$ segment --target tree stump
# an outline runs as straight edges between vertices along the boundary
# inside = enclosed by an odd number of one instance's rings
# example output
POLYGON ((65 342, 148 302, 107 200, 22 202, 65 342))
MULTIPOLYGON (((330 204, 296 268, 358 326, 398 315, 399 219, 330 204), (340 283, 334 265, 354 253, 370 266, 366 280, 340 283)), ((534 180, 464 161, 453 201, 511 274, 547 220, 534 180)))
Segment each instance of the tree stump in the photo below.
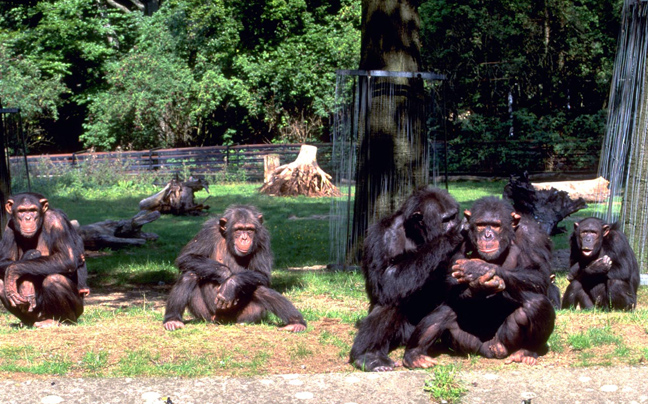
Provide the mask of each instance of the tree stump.
POLYGON ((264 160, 264 183, 269 182, 275 169, 280 166, 280 156, 277 154, 269 154, 263 156, 264 160))
POLYGON ((260 189, 261 193, 278 196, 293 196, 302 195, 314 197, 331 196, 341 196, 340 191, 331 182, 332 177, 321 169, 316 160, 317 147, 308 145, 302 145, 297 159, 291 163, 277 167, 269 178, 260 189))
POLYGON ((143 245, 147 241, 158 239, 158 235, 154 233, 144 233, 140 230, 144 224, 152 222, 158 219, 161 215, 159 211, 147 211, 143 210, 130 219, 122 220, 108 220, 87 225, 80 226, 76 219, 71 222, 83 240, 85 249, 90 250, 99 250, 105 248, 117 249, 135 245, 143 245))
POLYGON ((511 176, 508 184, 504 188, 503 197, 511 202, 516 212, 529 217, 536 221, 545 232, 549 235, 561 233, 565 231, 564 227, 559 228, 558 223, 571 214, 579 210, 588 207, 583 198, 578 198, 572 199, 566 191, 560 191, 553 188, 542 190, 536 189, 529 181, 526 173, 518 178, 511 176))
POLYGON ((191 178, 183 183, 176 179, 172 179, 165 187, 164 189, 157 193, 140 201, 139 206, 140 210, 158 211, 162 214, 185 215, 203 215, 208 214, 203 210, 208 210, 210 206, 195 203, 194 193, 205 188, 209 193, 208 183, 201 179, 195 179, 191 178))

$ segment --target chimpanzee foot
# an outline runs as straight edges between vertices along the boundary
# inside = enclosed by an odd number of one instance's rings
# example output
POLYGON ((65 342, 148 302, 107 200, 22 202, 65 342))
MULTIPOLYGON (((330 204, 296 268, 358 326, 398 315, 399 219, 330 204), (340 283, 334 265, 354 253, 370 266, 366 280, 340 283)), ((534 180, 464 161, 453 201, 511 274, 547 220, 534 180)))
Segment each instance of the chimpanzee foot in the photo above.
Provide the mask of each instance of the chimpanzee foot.
POLYGON ((525 349, 520 349, 509 356, 505 361, 506 364, 515 363, 523 363, 529 365, 536 365, 538 361, 538 354, 525 349))
POLYGON ((163 327, 168 331, 172 331, 184 328, 184 323, 181 321, 176 320, 172 320, 164 323, 163 322, 163 327))
POLYGON ((282 331, 295 332, 301 332, 305 331, 307 327, 304 325, 300 323, 296 323, 292 324, 289 324, 283 327, 279 327, 278 330, 282 331))
POLYGON ((359 369, 364 371, 383 372, 389 371, 393 371, 397 364, 388 357, 380 355, 375 355, 369 354, 361 358, 354 360, 354 365, 359 369))
POLYGON ((430 356, 421 354, 416 355, 404 355, 402 365, 410 369, 417 368, 421 368, 426 369, 434 366, 438 364, 437 360, 430 356))
POLYGON ((43 329, 46 328, 52 328, 60 326, 62 324, 58 321, 53 319, 47 319, 47 320, 36 322, 34 323, 34 327, 43 329))

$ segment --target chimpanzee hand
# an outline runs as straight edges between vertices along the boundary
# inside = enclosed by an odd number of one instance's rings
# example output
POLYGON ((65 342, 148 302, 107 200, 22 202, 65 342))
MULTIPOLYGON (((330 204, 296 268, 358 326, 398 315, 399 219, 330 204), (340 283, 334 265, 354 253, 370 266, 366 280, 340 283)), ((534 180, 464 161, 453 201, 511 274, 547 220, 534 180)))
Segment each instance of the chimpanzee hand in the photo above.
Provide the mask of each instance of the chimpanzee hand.
POLYGON ((218 289, 215 303, 217 309, 229 309, 239 303, 237 297, 239 290, 235 277, 230 276, 224 283, 220 285, 218 289))
POLYGON ((500 291, 505 289, 505 285, 503 279, 496 275, 497 266, 479 259, 459 259, 452 265, 452 276, 460 283, 467 283, 471 289, 500 291))
POLYGON ((608 255, 604 255, 596 260, 589 264, 587 268, 588 272, 598 274, 603 274, 607 273, 610 269, 612 265, 612 260, 608 255))
MULTIPOLYGON (((5 273, 5 277, 4 281, 5 285, 5 293, 8 300, 11 306, 15 307, 25 306, 30 307, 32 303, 26 299, 18 293, 17 287, 17 283, 19 276, 14 269, 10 266, 5 273)), ((35 301, 34 304, 35 307, 35 301)))

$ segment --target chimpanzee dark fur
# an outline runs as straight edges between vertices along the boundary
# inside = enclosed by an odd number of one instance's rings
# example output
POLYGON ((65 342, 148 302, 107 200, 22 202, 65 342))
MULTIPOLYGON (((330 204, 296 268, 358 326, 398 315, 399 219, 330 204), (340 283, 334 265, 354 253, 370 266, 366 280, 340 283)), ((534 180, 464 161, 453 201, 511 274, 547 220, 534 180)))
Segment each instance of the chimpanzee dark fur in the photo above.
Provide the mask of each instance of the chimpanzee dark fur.
POLYGON ((270 281, 273 258, 271 250, 269 233, 263 224, 263 217, 255 207, 236 205, 228 208, 220 218, 208 220, 197 235, 184 247, 176 261, 181 274, 168 298, 164 320, 164 328, 170 331, 184 327, 182 316, 186 306, 197 319, 224 323, 237 322, 255 322, 263 318, 267 310, 279 317, 286 325, 284 329, 291 331, 303 331, 306 327, 306 323, 301 314, 288 299, 270 287, 270 281))
POLYGON ((570 308, 578 305, 583 309, 596 307, 603 309, 632 310, 635 306, 637 291, 639 283, 639 267, 634 253, 617 222, 610 226, 600 219, 591 217, 574 224, 574 230, 570 239, 571 252, 570 257, 570 272, 568 277, 570 281, 563 298, 563 308, 570 308))
POLYGON ((555 313, 547 294, 550 283, 550 272, 551 244, 547 236, 530 220, 520 218, 509 203, 493 197, 487 197, 476 201, 471 210, 465 212, 468 223, 468 231, 460 252, 454 257, 450 282, 454 285, 446 302, 419 323, 408 344, 403 361, 407 367, 425 367, 429 361, 421 360, 431 355, 437 340, 441 338, 455 351, 466 353, 477 353, 490 358, 504 358, 510 356, 509 361, 535 363, 538 354, 546 352, 546 343, 554 327, 555 313))
POLYGON ((388 355, 390 351, 407 342, 417 323, 445 299, 446 280, 449 260, 461 242, 461 227, 458 204, 446 191, 438 189, 423 189, 410 196, 396 213, 370 226, 364 245, 362 268, 366 284, 366 289, 370 304, 369 314, 360 324, 350 355, 350 362, 360 369, 368 371, 391 371, 395 365, 388 355))
POLYGON ((83 241, 63 212, 49 207, 48 200, 42 195, 35 193, 21 193, 9 197, 5 209, 9 215, 9 220, 5 229, 0 246, 0 299, 9 312, 15 315, 26 325, 41 327, 56 325, 61 322, 75 322, 83 312, 83 299, 89 292, 87 285, 87 269, 85 261, 83 241))

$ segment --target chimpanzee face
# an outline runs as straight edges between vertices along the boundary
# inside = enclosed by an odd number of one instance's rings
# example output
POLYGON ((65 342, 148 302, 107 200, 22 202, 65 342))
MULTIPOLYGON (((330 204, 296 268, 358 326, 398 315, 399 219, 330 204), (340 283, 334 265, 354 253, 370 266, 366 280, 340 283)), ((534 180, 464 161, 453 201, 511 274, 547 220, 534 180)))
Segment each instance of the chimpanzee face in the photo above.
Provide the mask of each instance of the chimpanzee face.
POLYGON ((220 220, 221 233, 225 239, 230 253, 240 257, 244 257, 252 253, 256 250, 256 238, 257 228, 262 225, 263 219, 262 214, 256 217, 246 210, 241 209, 234 211, 230 218, 222 217, 220 220))
POLYGON ((506 257, 508 250, 515 235, 514 228, 520 216, 515 214, 511 205, 504 201, 494 197, 486 197, 476 201, 472 208, 472 212, 467 210, 464 213, 468 223, 468 236, 479 258, 492 263, 500 258, 506 257))
POLYGON ((603 239, 609 232, 609 226, 598 219, 588 218, 574 224, 574 231, 577 232, 577 239, 580 250, 583 257, 593 258, 597 255, 601 248, 603 239))
POLYGON ((477 249, 479 257, 487 261, 492 261, 497 259, 508 247, 509 241, 502 236, 503 226, 505 225, 495 212, 484 212, 480 217, 476 217, 470 221, 470 228, 471 240, 473 244, 477 249))
POLYGON ((231 230, 231 236, 233 240, 233 246, 238 256, 245 256, 250 253, 251 250, 254 243, 256 231, 256 226, 253 224, 236 223, 231 230))
POLYGON ((14 230, 18 232, 22 237, 31 238, 38 234, 43 222, 44 215, 48 208, 48 201, 44 198, 40 198, 34 194, 19 194, 8 200, 5 206, 6 211, 11 215, 13 222, 14 230))

